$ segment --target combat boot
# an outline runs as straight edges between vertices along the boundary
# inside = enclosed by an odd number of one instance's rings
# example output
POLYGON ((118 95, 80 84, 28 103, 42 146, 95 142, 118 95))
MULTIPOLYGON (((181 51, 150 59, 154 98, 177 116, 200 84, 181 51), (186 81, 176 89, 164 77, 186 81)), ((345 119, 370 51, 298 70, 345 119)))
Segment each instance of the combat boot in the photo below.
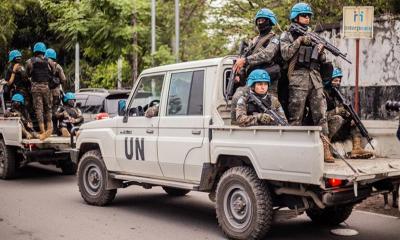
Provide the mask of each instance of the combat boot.
POLYGON ((51 136, 53 132, 53 125, 52 121, 48 121, 46 125, 47 129, 46 127, 46 133, 45 131, 46 137, 46 138, 51 137, 51 136))
POLYGON ((42 141, 46 139, 47 138, 46 136, 44 123, 39 123, 40 132, 39 137, 40 140, 42 141))
POLYGON ((66 129, 68 128, 64 128, 64 127, 60 129, 63 137, 70 137, 70 134, 68 130, 66 129))
POLYGON ((327 138, 327 137, 322 136, 321 139, 323 143, 324 155, 324 162, 330 163, 334 163, 335 161, 333 156, 330 150, 330 146, 329 141, 327 138))
POLYGON ((369 151, 364 150, 361 146, 361 137, 356 136, 358 137, 353 137, 353 148, 350 154, 350 158, 357 159, 357 158, 362 159, 368 159, 372 157, 373 155, 373 153, 369 151))

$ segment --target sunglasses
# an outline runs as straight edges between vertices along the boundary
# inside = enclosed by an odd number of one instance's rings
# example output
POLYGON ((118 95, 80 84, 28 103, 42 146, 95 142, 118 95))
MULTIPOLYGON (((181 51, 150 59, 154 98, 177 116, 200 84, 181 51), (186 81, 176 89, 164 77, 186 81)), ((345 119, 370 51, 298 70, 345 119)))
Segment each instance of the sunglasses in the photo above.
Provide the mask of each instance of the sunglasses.
POLYGON ((299 14, 300 17, 307 18, 311 18, 311 14, 299 14))

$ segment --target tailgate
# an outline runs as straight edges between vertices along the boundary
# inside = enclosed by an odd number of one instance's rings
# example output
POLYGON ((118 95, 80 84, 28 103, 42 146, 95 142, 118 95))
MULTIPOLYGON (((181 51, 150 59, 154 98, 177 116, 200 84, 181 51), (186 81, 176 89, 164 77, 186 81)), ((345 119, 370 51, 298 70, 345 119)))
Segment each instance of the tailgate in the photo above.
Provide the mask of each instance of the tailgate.
POLYGON ((377 158, 373 159, 346 159, 346 162, 338 158, 335 163, 324 163, 324 177, 327 178, 345 179, 355 181, 373 180, 377 180, 390 177, 400 176, 400 158, 377 158))

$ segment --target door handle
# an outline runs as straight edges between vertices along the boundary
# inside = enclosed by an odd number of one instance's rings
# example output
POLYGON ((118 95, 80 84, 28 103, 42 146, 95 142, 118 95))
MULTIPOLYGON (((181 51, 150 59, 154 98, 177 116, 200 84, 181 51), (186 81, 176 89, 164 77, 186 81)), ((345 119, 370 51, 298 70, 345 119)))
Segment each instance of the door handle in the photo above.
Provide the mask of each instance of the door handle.
POLYGON ((155 133, 154 132, 154 130, 152 129, 146 129, 146 133, 151 134, 155 133))
POLYGON ((192 134, 195 135, 200 135, 201 134, 201 130, 192 130, 192 134))

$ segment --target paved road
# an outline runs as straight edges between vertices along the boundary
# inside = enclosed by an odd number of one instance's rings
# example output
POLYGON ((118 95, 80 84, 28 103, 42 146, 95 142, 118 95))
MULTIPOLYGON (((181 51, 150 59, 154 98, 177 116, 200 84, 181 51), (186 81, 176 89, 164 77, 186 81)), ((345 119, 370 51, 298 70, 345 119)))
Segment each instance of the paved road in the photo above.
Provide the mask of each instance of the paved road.
MULTIPOLYGON (((50 168, 44 168, 29 167, 23 171, 24 177, 11 181, 0 181, 0 240, 30 240, 85 239, 107 240, 130 239, 159 239, 190 240, 213 239, 226 239, 218 228, 213 205, 208 199, 206 194, 194 192, 183 198, 170 198, 159 188, 145 190, 139 187, 132 187, 120 190, 113 204, 107 207, 94 207, 85 204, 79 194, 74 176, 62 176, 59 171, 50 168)), ((351 237, 338 237, 330 234, 330 229, 312 224, 305 215, 292 220, 275 224, 267 239, 325 239, 345 239, 357 240, 374 239, 387 240, 400 239, 400 219, 396 218, 355 211, 346 223, 361 233, 357 236, 351 237)))

